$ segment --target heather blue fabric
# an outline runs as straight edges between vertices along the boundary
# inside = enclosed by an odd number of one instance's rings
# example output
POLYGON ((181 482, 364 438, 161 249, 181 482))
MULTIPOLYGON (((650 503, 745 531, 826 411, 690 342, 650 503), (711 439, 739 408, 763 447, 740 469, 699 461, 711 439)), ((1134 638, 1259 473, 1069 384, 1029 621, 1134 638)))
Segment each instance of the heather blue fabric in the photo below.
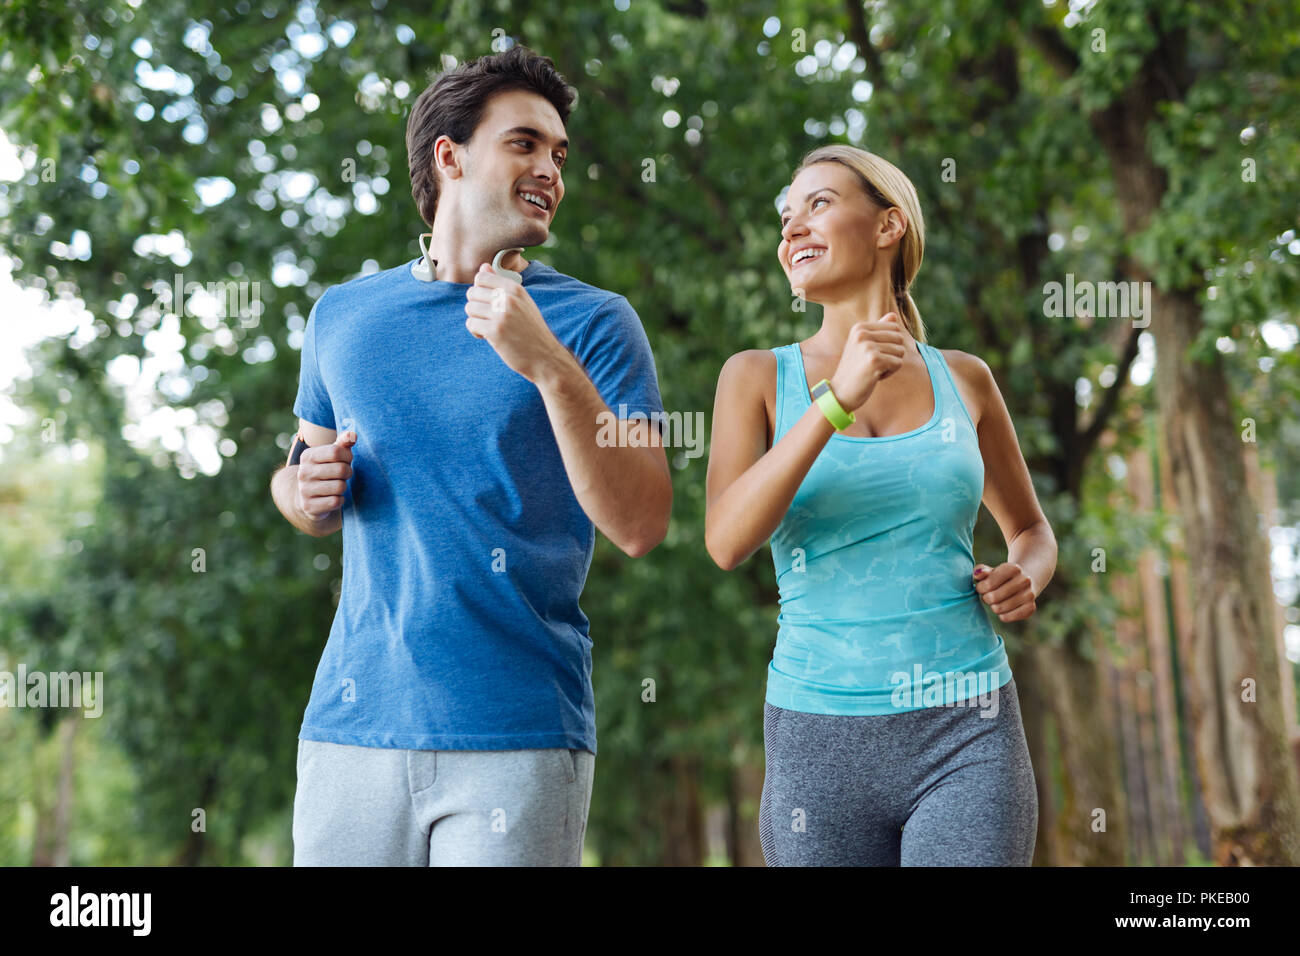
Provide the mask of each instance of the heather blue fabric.
MULTIPOLYGON (((316 302, 304 331, 295 415, 336 431, 351 423, 358 437, 342 513, 343 563, 341 595, 299 734, 301 739, 362 746, 428 750, 596 749, 588 619, 578 604, 593 552, 595 530, 572 491, 540 392, 464 326, 467 284, 417 280, 407 264, 333 286, 316 302)), ((581 282, 533 259, 522 273, 523 283, 555 335, 578 359, 608 407, 651 415, 662 410, 653 357, 640 319, 624 297, 581 282)))

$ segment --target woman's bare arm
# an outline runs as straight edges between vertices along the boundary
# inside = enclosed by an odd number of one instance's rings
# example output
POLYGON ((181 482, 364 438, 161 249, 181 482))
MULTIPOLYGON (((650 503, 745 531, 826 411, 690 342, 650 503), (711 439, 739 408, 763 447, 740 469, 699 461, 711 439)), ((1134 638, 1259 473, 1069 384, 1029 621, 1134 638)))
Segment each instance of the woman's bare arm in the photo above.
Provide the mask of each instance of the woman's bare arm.
POLYGON ((706 486, 706 549, 719 566, 730 571, 748 558, 769 539, 785 515, 800 485, 835 429, 815 404, 767 451, 768 422, 761 383, 776 378, 776 357, 769 350, 748 350, 732 356, 721 369, 715 401, 706 486))
MULTIPOLYGON (((981 454, 985 464, 985 483, 983 502, 998 523, 1008 547, 1007 562, 1019 566, 1031 583, 1033 600, 1039 596, 1053 576, 1057 560, 1057 543, 1039 502, 1009 412, 991 371, 984 361, 975 356, 968 356, 962 360, 974 383, 980 402, 978 433, 981 454)), ((1002 620, 1019 620, 1033 613, 1034 603, 1032 599, 1002 620)), ((1002 587, 983 594, 986 603, 995 605, 1009 596, 1002 587)))

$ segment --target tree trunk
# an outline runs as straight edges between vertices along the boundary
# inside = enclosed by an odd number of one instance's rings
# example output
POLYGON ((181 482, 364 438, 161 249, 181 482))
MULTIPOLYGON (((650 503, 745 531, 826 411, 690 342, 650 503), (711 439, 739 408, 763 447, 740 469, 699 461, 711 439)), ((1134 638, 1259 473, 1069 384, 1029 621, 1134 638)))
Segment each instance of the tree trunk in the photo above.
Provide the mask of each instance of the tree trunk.
POLYGON ((727 855, 732 867, 762 867, 766 865, 762 852, 757 819, 764 776, 763 768, 747 763, 734 768, 731 773, 727 808, 727 855))
POLYGON ((32 857, 32 866, 54 866, 52 847, 52 835, 53 827, 51 815, 42 792, 44 780, 38 778, 35 782, 33 798, 33 805, 35 816, 32 857))
POLYGON ((1052 746, 1056 729, 1053 725, 1053 710, 1045 692, 1045 679, 1039 671, 1039 664, 1047 655, 1046 647, 1027 647, 1012 663, 1027 741, 1036 782, 1038 805, 1038 823, 1033 866, 1061 866, 1063 853, 1057 839, 1059 810, 1056 794, 1060 770, 1058 764, 1059 748, 1052 746))
POLYGON ((193 819, 189 820, 190 831, 185 843, 176 860, 174 865, 192 867, 200 865, 206 846, 206 827, 218 785, 218 780, 215 772, 209 772, 204 778, 201 787, 197 806, 205 810, 204 822, 205 830, 193 830, 193 819))
MULTIPOLYGON (((1101 670, 1106 654, 1092 635, 1075 633, 1067 636, 1061 647, 1038 647, 1035 651, 1041 658, 1035 671, 1058 728, 1063 790, 1063 796, 1051 842, 1058 857, 1058 865, 1124 866, 1126 827, 1121 809, 1123 796, 1115 762, 1116 727, 1106 701, 1101 670), (1106 832, 1093 832, 1094 813, 1100 808, 1106 812, 1106 832)), ((1068 599, 1059 591, 1053 599, 1068 599)))
POLYGON ((41 712, 37 724, 39 735, 32 748, 31 776, 32 780, 32 805, 35 817, 32 850, 32 866, 56 866, 55 851, 57 827, 58 773, 53 766, 56 752, 54 743, 59 725, 55 721, 55 710, 41 712))
POLYGON ((1109 586, 1120 604, 1116 624, 1116 635, 1120 650, 1109 672, 1115 688, 1116 708, 1122 753, 1124 807, 1129 825, 1128 861, 1133 865, 1146 866, 1152 863, 1151 822, 1140 727, 1139 686, 1136 678, 1141 669, 1139 625, 1134 621, 1138 610, 1129 571, 1115 566, 1107 573, 1113 578, 1109 586))
MULTIPOLYGON (((1193 610, 1190 594, 1190 584, 1181 529, 1176 524, 1174 539, 1166 543, 1166 556, 1169 566, 1169 587, 1174 636, 1170 649, 1176 660, 1172 671, 1175 682, 1175 703, 1178 709, 1179 759, 1187 783, 1188 801, 1191 811, 1192 831, 1199 854, 1205 858, 1211 857, 1211 835, 1198 773, 1195 768, 1194 750, 1191 739, 1190 706, 1187 699, 1189 684, 1184 648, 1190 646, 1193 621, 1193 610)), ((1168 515, 1176 518, 1180 511, 1171 475, 1168 456, 1157 445, 1160 470, 1160 508, 1168 515)))
POLYGON ((70 861, 69 845, 74 797, 75 753, 75 740, 81 718, 81 714, 65 717, 60 726, 62 749, 58 786, 58 795, 54 813, 53 844, 53 865, 58 866, 68 866, 70 861))
MULTIPOLYGON (((1185 865, 1184 844, 1186 829, 1182 803, 1177 714, 1168 616, 1164 585, 1156 566, 1156 551, 1147 548, 1140 557, 1138 571, 1153 695, 1153 705, 1159 763, 1158 784, 1153 798, 1157 806, 1158 830, 1169 852, 1157 855, 1157 865, 1185 865)), ((1130 489, 1142 514, 1150 516, 1158 513, 1152 463, 1153 448, 1145 444, 1134 450, 1129 459, 1130 489)), ((1149 431, 1148 440, 1154 445, 1157 437, 1149 431)))
POLYGON ((697 767, 693 759, 675 754, 667 763, 663 778, 671 783, 671 790, 663 795, 661 802, 661 822, 664 839, 661 865, 697 867, 704 863, 704 833, 703 818, 699 800, 697 767))
MULTIPOLYGON (((1297 704, 1294 671, 1295 667, 1287 657, 1285 650, 1285 621, 1282 605, 1276 600, 1272 601, 1273 629, 1278 657, 1284 718, 1292 751, 1300 762, 1300 728, 1297 724, 1297 704)), ((1262 529, 1264 533, 1282 518, 1278 504, 1276 480, 1273 469, 1262 466, 1255 443, 1243 443, 1247 483, 1263 517, 1262 529)))
POLYGON ((1227 381, 1217 352, 1205 365, 1183 358, 1200 326, 1198 307, 1190 294, 1155 294, 1152 323, 1158 341, 1157 377, 1163 435, 1167 444, 1174 484, 1180 501, 1197 604, 1190 644, 1185 655, 1197 765, 1213 836, 1213 858, 1222 865, 1296 865, 1300 860, 1300 790, 1284 715, 1275 638, 1271 577, 1256 511, 1246 486, 1240 436, 1231 416, 1227 381))

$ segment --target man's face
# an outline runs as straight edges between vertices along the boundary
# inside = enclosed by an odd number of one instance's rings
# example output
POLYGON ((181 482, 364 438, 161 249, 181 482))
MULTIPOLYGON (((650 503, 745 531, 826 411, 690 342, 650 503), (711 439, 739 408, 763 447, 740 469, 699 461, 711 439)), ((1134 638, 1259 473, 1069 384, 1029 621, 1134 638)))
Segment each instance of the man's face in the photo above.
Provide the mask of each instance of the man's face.
POLYGON ((568 140, 557 110, 544 97, 520 90, 513 90, 493 95, 470 141, 459 150, 463 174, 458 180, 444 180, 443 188, 457 189, 462 224, 493 240, 500 248, 539 246, 549 236, 549 227, 564 193, 561 170, 567 154, 568 140))

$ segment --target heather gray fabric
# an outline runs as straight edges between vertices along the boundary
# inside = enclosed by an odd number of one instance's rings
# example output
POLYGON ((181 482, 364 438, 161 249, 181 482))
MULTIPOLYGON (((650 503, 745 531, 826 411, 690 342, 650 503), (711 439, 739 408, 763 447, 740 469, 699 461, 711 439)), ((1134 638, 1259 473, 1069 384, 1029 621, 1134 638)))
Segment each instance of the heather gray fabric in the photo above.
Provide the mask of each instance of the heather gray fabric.
POLYGON ((493 751, 409 750, 299 740, 293 822, 294 866, 452 866, 579 865, 593 781, 595 755, 589 751, 560 748, 493 751))
POLYGON ((762 848, 768 866, 1028 866, 1033 858, 1039 805, 1013 678, 999 689, 996 711, 989 700, 972 699, 971 706, 938 706, 888 715, 827 715, 792 711, 764 703, 766 766, 759 819, 762 848))

